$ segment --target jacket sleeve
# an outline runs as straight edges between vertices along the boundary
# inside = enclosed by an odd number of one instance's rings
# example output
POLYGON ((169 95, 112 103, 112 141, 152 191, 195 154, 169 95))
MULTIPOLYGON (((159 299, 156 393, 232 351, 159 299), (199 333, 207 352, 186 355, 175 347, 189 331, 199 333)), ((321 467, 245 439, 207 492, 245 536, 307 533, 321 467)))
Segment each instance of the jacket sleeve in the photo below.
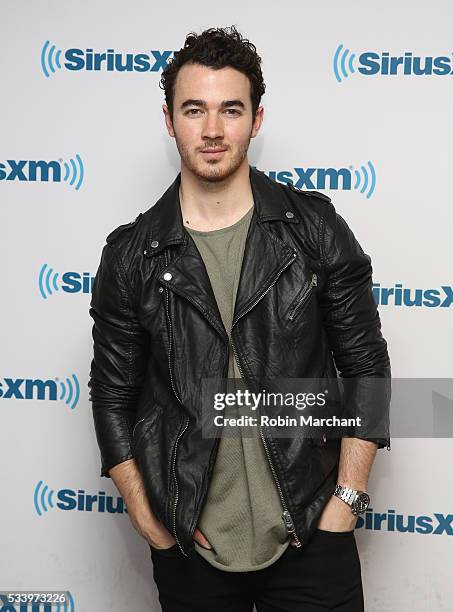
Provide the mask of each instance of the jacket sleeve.
POLYGON ((90 378, 88 382, 96 435, 101 457, 101 476, 110 477, 108 470, 112 467, 133 457, 132 450, 132 435, 138 400, 143 383, 149 347, 148 333, 138 322, 133 309, 129 286, 124 268, 114 246, 108 243, 103 247, 100 264, 94 280, 89 314, 94 320, 92 331, 94 356, 91 363, 90 378))
POLYGON ((390 450, 389 412, 391 389, 391 372, 387 344, 381 333, 381 324, 373 291, 371 259, 362 249, 346 222, 335 210, 332 204, 328 203, 321 227, 321 257, 325 273, 325 287, 320 296, 325 328, 336 367, 340 375, 344 393, 345 417, 361 417, 361 427, 348 429, 349 436, 376 442, 379 449, 386 447, 390 450))

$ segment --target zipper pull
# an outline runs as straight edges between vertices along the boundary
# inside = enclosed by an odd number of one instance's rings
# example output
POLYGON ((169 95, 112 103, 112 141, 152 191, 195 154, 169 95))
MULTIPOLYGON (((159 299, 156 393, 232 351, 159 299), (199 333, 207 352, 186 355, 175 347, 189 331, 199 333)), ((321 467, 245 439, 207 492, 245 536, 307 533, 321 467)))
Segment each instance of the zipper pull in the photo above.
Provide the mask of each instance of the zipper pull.
POLYGON ((312 280, 311 282, 312 286, 317 286, 318 282, 317 274, 315 273, 313 273, 312 276, 312 280))
POLYGON ((295 528, 294 523, 290 514, 289 511, 285 510, 282 515, 283 520, 288 533, 292 534, 294 539, 296 543, 296 547, 301 547, 302 545, 300 541, 295 532, 295 528))
POLYGON ((282 515, 283 520, 285 524, 286 528, 289 533, 294 533, 295 529, 293 521, 289 511, 285 510, 282 515))

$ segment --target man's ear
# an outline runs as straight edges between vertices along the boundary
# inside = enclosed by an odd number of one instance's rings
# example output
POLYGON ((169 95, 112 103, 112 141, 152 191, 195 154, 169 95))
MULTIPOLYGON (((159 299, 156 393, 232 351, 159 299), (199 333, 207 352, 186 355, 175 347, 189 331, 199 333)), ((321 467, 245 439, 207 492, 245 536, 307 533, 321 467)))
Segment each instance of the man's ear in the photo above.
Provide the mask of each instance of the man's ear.
POLYGON ((162 109, 164 114, 166 127, 168 132, 171 137, 175 137, 175 135, 172 122, 169 111, 168 107, 165 103, 162 105, 162 109))
POLYGON ((251 134, 251 138, 254 138, 258 133, 262 124, 264 116, 264 108, 263 106, 259 106, 256 112, 255 117, 253 123, 251 134))

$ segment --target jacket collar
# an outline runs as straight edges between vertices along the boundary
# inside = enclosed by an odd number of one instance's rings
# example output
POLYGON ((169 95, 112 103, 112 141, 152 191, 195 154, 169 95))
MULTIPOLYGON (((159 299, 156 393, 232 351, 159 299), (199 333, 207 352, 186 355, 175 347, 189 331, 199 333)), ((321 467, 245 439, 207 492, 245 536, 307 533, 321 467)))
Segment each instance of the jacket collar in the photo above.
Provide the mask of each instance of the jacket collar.
MULTIPOLYGON (((183 242, 187 233, 184 227, 181 212, 179 196, 179 189, 181 178, 180 172, 174 181, 152 208, 150 230, 148 235, 145 255, 150 257, 158 253, 167 246, 183 242)), ((289 223, 299 223, 298 213, 293 210, 280 185, 268 177, 264 173, 253 166, 249 166, 249 174, 254 201, 254 209, 259 221, 264 222, 277 220, 289 223)))

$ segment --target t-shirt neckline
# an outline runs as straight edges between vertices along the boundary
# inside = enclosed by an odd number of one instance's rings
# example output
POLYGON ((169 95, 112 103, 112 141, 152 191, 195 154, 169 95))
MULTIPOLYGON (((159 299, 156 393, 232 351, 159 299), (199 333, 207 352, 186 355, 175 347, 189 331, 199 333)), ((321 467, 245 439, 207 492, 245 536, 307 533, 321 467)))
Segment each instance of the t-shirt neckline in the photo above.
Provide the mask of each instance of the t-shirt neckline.
POLYGON ((240 219, 233 224, 226 227, 213 230, 198 230, 186 227, 185 228, 188 232, 192 234, 205 236, 214 235, 218 235, 219 233, 223 233, 227 232, 236 228, 243 223, 244 223, 255 207, 253 205, 240 219))

